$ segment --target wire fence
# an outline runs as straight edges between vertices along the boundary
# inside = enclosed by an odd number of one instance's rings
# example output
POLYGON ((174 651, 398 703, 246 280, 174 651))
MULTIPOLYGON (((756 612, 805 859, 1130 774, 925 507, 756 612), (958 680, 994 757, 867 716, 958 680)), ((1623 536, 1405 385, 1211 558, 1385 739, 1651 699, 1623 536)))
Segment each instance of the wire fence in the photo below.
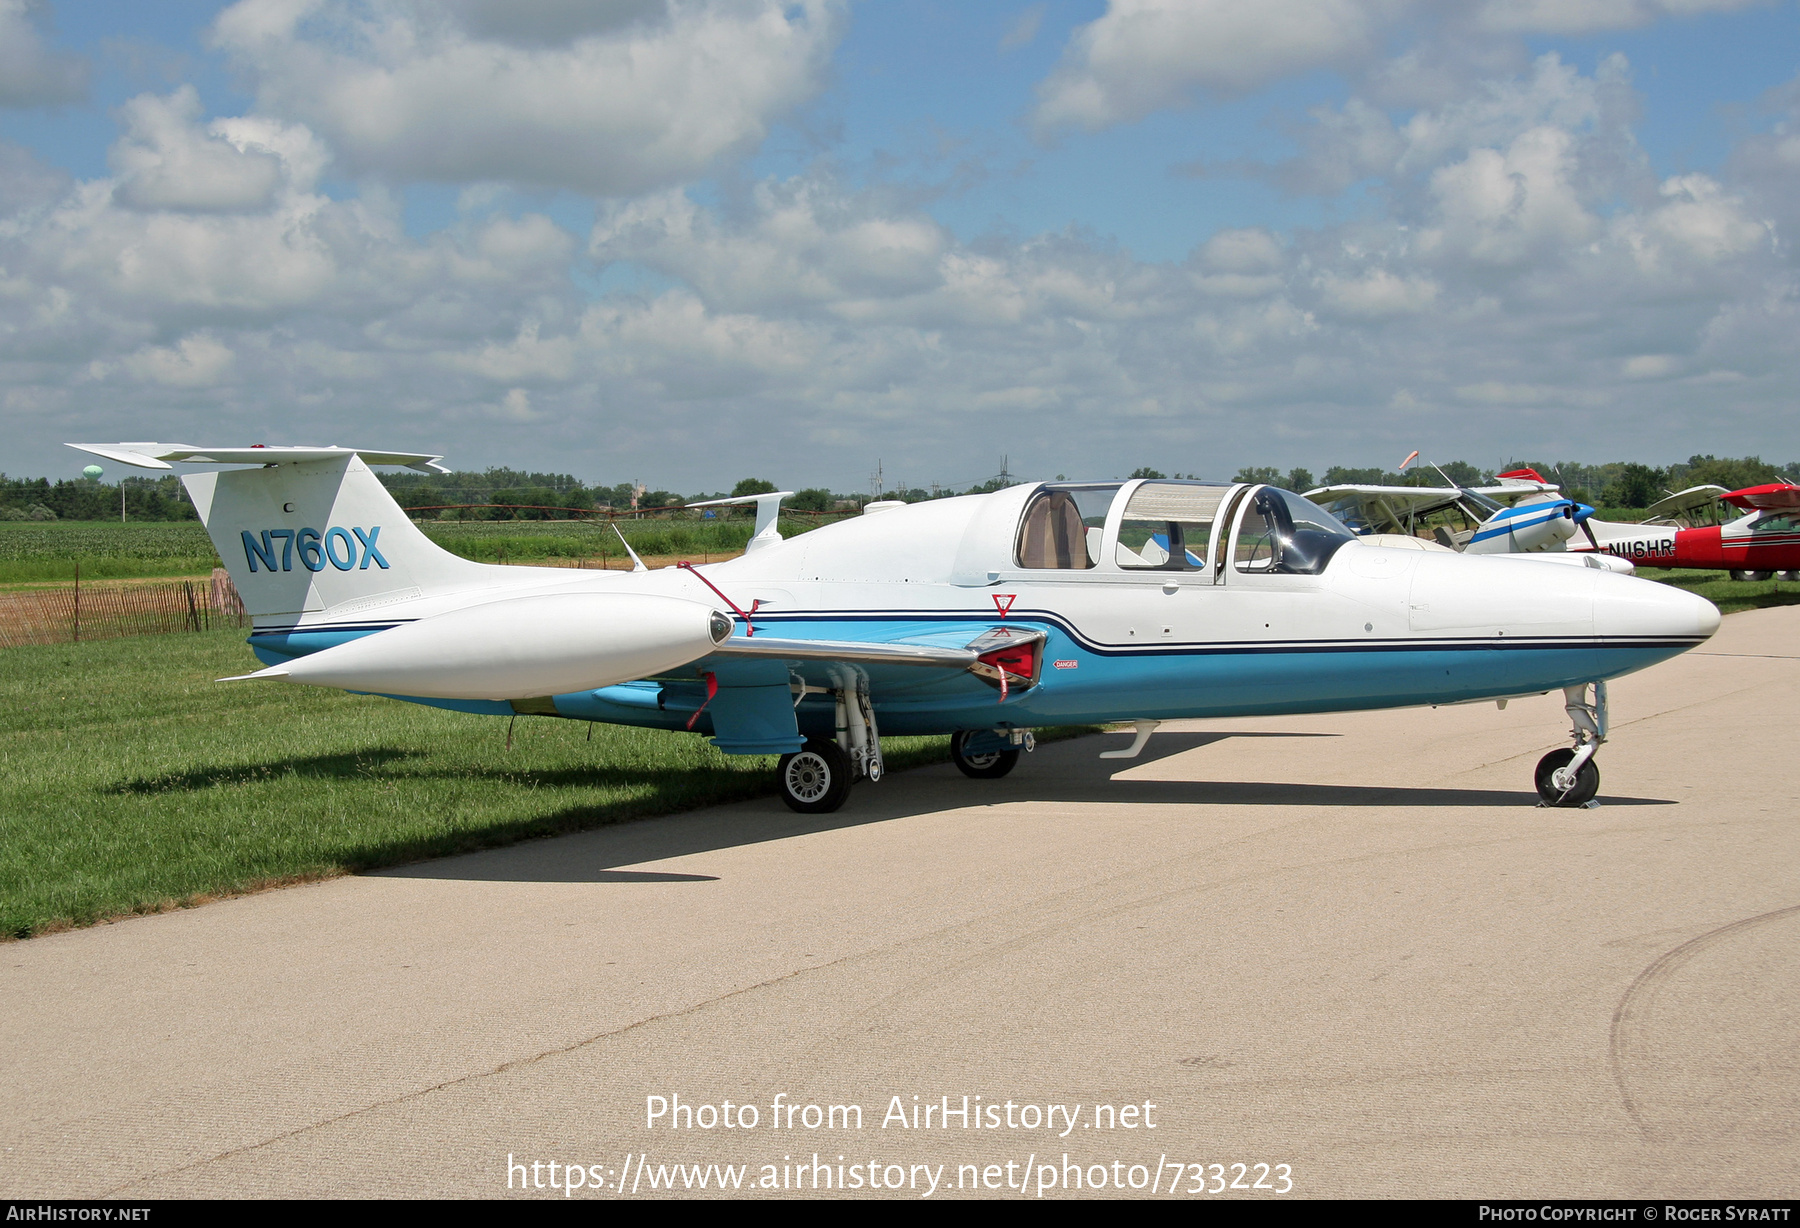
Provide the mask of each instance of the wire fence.
POLYGON ((0 648, 245 627, 250 621, 226 570, 215 568, 210 579, 96 584, 83 584, 78 578, 70 584, 0 594, 0 648))

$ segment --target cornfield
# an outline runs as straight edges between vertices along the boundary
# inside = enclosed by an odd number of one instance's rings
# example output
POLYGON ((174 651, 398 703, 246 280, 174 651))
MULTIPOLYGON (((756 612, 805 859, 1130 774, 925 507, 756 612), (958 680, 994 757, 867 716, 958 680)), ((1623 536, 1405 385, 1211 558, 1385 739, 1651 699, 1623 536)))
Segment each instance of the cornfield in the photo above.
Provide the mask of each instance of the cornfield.
POLYGON ((182 580, 128 584, 84 585, 78 581, 66 586, 0 593, 0 648, 247 626, 249 622, 241 600, 225 569, 215 569, 210 580, 182 580))

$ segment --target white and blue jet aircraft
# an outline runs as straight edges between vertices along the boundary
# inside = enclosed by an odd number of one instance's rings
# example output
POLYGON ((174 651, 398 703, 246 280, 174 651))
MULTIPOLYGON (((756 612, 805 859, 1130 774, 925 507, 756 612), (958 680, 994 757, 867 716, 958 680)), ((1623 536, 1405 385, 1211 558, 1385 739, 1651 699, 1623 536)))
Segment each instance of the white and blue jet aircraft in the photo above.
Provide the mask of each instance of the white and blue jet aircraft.
POLYGON ((1533 782, 1546 805, 1586 805, 1599 787, 1594 752, 1607 736, 1606 682, 1697 646, 1720 625, 1713 604, 1675 588, 1601 570, 1545 564, 1528 555, 1478 556, 1362 542, 1316 504, 1271 486, 1162 480, 1041 483, 911 505, 874 505, 862 516, 783 541, 773 529, 778 497, 763 497, 751 550, 730 562, 627 572, 484 565, 444 552, 408 519, 367 465, 440 469, 435 455, 317 447, 214 448, 128 443, 70 446, 128 464, 166 470, 174 463, 257 466, 192 473, 182 479, 254 622, 249 644, 267 667, 244 677, 341 688, 478 714, 542 716, 695 731, 727 754, 776 755, 783 799, 802 813, 838 809, 856 778, 881 779, 883 734, 951 734, 955 765, 976 779, 1008 774, 1040 726, 1135 721, 1134 757, 1160 721, 1176 718, 1315 713, 1495 700, 1563 690, 1574 744, 1544 756, 1533 782))

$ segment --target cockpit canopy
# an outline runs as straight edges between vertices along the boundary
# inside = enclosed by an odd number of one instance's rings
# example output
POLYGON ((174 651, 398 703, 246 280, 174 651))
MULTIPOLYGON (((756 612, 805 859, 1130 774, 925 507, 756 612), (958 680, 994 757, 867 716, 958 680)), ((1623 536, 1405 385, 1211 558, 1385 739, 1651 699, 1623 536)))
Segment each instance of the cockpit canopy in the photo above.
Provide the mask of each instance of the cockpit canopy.
POLYGON ((1323 509, 1301 497, 1271 486, 1245 487, 1170 480, 1154 480, 1129 483, 1045 485, 1031 500, 1021 517, 1014 558, 1021 569, 1090 570, 1101 567, 1111 531, 1111 567, 1133 571, 1220 572, 1230 540, 1236 571, 1248 574, 1318 574, 1352 533, 1323 509), (1236 517, 1236 533, 1228 538, 1229 518, 1236 517))
POLYGON ((1354 537, 1349 530, 1322 508, 1299 496, 1272 486, 1258 487, 1246 502, 1239 519, 1235 551, 1237 571, 1249 573, 1288 574, 1321 574, 1335 552, 1354 537))

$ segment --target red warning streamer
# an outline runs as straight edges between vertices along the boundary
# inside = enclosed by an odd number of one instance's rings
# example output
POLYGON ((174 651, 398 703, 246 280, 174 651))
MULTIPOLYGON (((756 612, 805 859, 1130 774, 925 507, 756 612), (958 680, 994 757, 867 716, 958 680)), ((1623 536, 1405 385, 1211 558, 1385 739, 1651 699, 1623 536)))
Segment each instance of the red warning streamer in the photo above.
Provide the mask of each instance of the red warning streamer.
POLYGON ((690 717, 686 724, 686 730, 691 731, 700 715, 710 703, 711 699, 716 696, 719 686, 715 672, 706 672, 704 676, 707 688, 706 698, 690 717))

